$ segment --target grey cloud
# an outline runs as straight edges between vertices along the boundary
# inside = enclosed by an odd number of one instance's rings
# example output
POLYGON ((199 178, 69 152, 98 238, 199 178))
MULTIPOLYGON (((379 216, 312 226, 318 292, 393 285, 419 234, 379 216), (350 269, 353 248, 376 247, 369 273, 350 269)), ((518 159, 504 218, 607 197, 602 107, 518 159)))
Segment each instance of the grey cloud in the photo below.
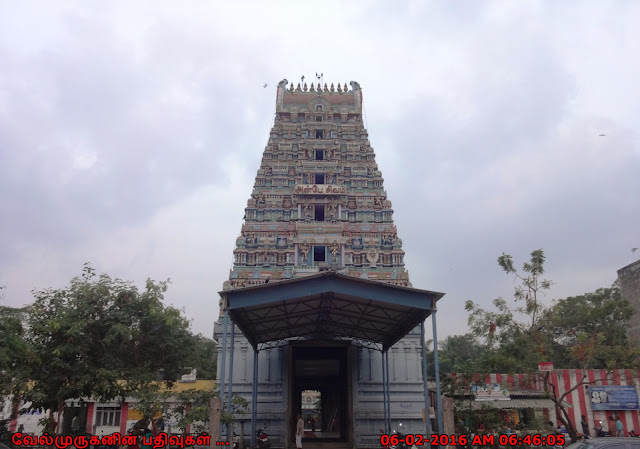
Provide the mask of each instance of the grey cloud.
POLYGON ((635 7, 627 2, 584 1, 578 12, 563 5, 481 2, 461 6, 448 2, 327 4, 335 30, 317 42, 309 32, 317 7, 283 2, 278 9, 256 3, 251 18, 231 4, 203 4, 186 11, 178 3, 152 7, 137 5, 92 7, 76 2, 29 12, 29 6, 0 6, 0 61, 0 191, 2 195, 0 246, 0 280, 9 285, 13 302, 27 302, 32 286, 67 282, 85 260, 92 260, 99 268, 128 279, 173 277, 171 300, 196 319, 197 329, 208 335, 217 309, 215 296, 231 266, 231 252, 272 122, 277 81, 323 70, 331 82, 357 80, 362 84, 369 131, 390 199, 414 286, 447 292, 440 306, 441 335, 466 331, 466 316, 461 305, 466 298, 482 302, 511 294, 512 280, 501 272, 495 260, 505 250, 521 261, 535 248, 547 250, 549 277, 557 282, 549 298, 580 293, 612 282, 616 269, 630 262, 628 250, 637 243, 639 182, 638 136, 626 128, 639 121, 634 81, 639 69, 631 56, 638 40, 631 25, 635 7), (28 19, 33 25, 28 33, 9 22, 28 19), (595 61, 592 46, 602 53, 602 64, 595 61), (606 127, 607 138, 596 137, 606 127))

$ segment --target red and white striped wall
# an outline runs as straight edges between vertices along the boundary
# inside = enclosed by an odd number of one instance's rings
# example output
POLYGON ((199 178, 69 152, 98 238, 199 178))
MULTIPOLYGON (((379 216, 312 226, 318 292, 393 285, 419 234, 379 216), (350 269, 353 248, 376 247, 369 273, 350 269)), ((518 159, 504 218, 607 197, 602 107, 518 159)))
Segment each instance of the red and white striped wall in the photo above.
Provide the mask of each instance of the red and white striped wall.
MULTIPOLYGON (((589 424, 590 431, 593 437, 597 421, 602 421, 606 431, 608 417, 617 414, 623 423, 625 436, 631 430, 640 433, 640 410, 627 410, 595 411, 591 410, 590 391, 585 385, 581 385, 565 396, 565 401, 571 405, 568 409, 569 416, 576 429, 581 432, 581 415, 585 415, 589 424)), ((556 386, 560 396, 584 380, 593 386, 608 385, 635 386, 638 392, 640 385, 640 371, 626 370, 621 369, 610 372, 603 370, 555 370, 550 373, 550 382, 556 386)), ((509 389, 539 392, 544 390, 544 386, 540 376, 521 374, 490 374, 485 377, 485 383, 497 383, 506 385, 509 389)), ((555 411, 549 410, 552 421, 555 416, 555 411)), ((480 376, 475 376, 477 381, 480 376)))

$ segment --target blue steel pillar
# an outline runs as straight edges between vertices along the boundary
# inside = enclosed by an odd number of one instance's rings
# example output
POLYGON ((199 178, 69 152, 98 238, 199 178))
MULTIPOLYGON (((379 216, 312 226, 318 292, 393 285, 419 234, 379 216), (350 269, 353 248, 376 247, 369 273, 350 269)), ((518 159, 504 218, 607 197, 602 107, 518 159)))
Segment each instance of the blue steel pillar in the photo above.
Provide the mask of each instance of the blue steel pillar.
MULTIPOLYGON (((225 364, 226 360, 227 331, 228 323, 228 310, 225 303, 223 314, 223 339, 221 355, 221 363, 220 386, 220 394, 219 392, 222 407, 224 407, 225 380, 226 368, 225 364)), ((220 422, 220 429, 222 429, 223 422, 221 415, 220 422)))
POLYGON ((252 409, 251 414, 252 418, 251 425, 251 449, 256 448, 256 425, 257 415, 256 411, 257 403, 258 373, 258 350, 254 349, 253 381, 252 394, 252 409))
MULTIPOLYGON (((230 350, 229 371, 229 375, 227 407, 227 411, 229 414, 231 413, 232 399, 233 369, 234 359, 234 351, 235 329, 235 323, 231 320, 231 335, 230 350)), ((233 433, 231 430, 231 424, 227 430, 229 441, 233 442, 233 433)))
POLYGON ((384 350, 381 350, 380 355, 381 353, 382 369, 382 382, 383 404, 383 418, 385 433, 389 435, 389 430, 387 424, 387 405, 386 382, 385 359, 384 350))
POLYGON ((430 448, 431 429, 429 414, 429 398, 427 365, 427 361, 425 339, 425 324, 423 320, 421 323, 421 343, 422 363, 424 394, 425 418, 426 430, 426 434, 425 436, 428 440, 427 447, 430 448))
POLYGON ((433 345, 434 343, 434 364, 436 385, 437 405, 437 410, 438 432, 441 433, 443 432, 443 419, 442 402, 440 386, 439 368, 438 349, 437 333, 436 318, 436 311, 435 307, 432 311, 433 345))
POLYGON ((390 392, 390 388, 389 365, 389 352, 388 348, 385 354, 386 354, 386 368, 387 400, 388 425, 389 432, 391 432, 391 426, 392 428, 391 419, 391 409, 390 392))

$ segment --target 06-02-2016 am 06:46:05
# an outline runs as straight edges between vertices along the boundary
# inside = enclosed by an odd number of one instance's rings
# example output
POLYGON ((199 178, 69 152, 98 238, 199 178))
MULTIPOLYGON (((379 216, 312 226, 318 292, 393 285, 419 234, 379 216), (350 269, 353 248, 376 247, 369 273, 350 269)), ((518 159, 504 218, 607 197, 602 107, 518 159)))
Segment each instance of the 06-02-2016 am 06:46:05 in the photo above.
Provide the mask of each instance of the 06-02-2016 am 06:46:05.
POLYGON ((564 445, 565 441, 564 435, 557 435, 553 434, 547 435, 538 434, 524 435, 520 436, 515 434, 481 435, 475 435, 472 437, 465 435, 459 435, 433 434, 430 439, 420 434, 409 434, 402 437, 396 434, 391 435, 383 434, 380 441, 382 446, 395 446, 399 444, 422 446, 429 443, 432 445, 442 446, 453 445, 465 446, 469 443, 474 446, 493 446, 497 445, 506 446, 518 446, 522 445, 541 446, 549 446, 564 445))

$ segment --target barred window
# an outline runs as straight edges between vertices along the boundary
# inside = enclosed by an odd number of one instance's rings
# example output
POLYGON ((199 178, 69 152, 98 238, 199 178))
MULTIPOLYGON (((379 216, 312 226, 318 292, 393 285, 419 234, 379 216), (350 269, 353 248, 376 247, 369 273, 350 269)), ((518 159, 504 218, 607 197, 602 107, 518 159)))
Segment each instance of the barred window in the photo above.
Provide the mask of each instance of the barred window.
POLYGON ((99 426, 119 426, 120 424, 121 411, 120 407, 102 407, 98 406, 96 414, 96 424, 99 426))

